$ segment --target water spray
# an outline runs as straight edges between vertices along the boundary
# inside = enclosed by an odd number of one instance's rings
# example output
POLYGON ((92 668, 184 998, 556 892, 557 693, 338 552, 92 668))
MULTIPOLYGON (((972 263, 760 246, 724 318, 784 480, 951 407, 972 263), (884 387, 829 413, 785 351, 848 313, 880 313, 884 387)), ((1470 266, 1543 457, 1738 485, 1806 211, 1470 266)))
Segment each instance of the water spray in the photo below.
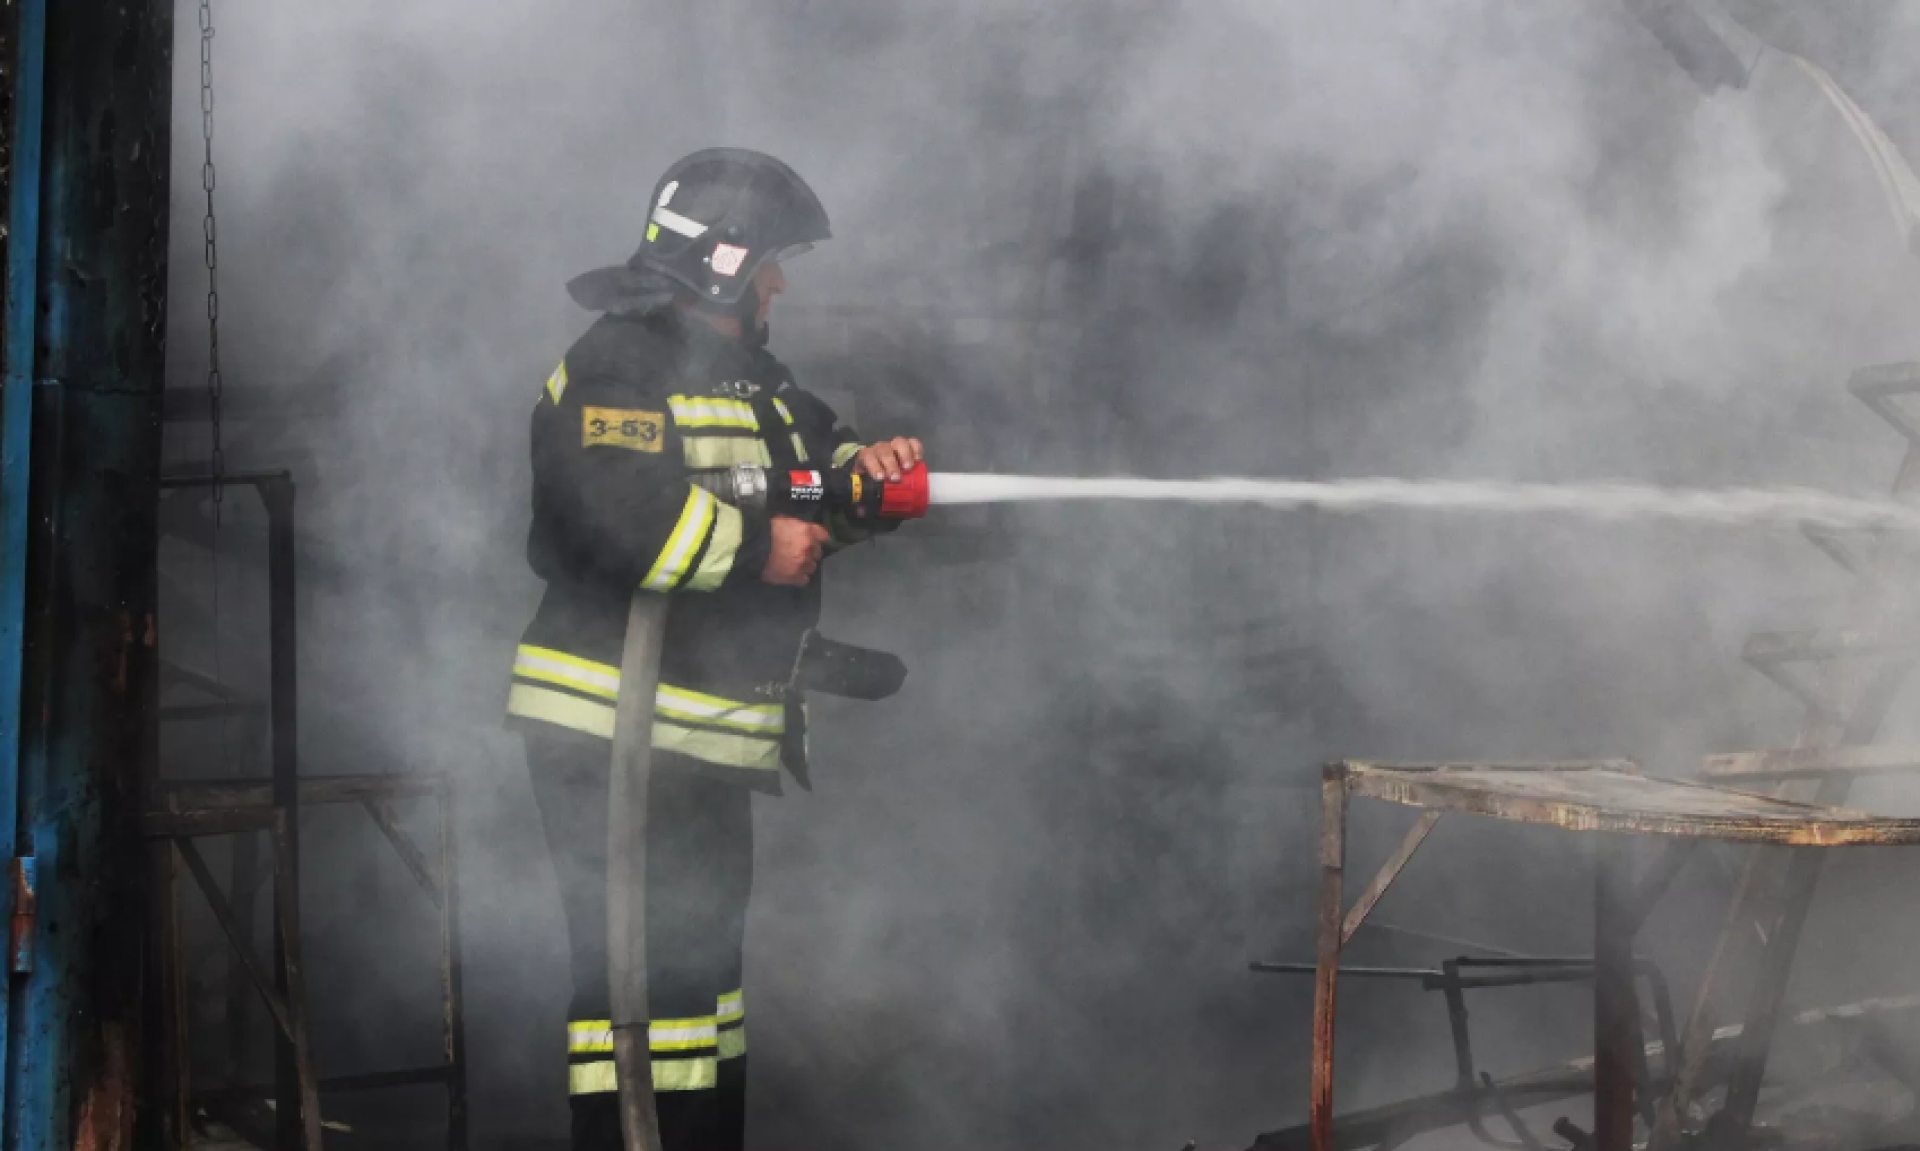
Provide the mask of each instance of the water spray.
POLYGON ((895 482, 875 482, 850 469, 780 471, 743 465, 702 476, 698 482, 728 501, 752 510, 814 518, 821 511, 837 511, 856 520, 919 518, 932 507, 1004 503, 1083 501, 1145 501, 1224 505, 1233 504, 1346 513, 1380 510, 1567 516, 1603 521, 1652 520, 1722 525, 1765 524, 1805 525, 1840 530, 1920 530, 1920 509, 1883 500, 1858 499, 1793 487, 1681 489, 1626 483, 1561 484, 1368 478, 1327 481, 1238 479, 1167 480, 934 473, 916 465, 895 482))

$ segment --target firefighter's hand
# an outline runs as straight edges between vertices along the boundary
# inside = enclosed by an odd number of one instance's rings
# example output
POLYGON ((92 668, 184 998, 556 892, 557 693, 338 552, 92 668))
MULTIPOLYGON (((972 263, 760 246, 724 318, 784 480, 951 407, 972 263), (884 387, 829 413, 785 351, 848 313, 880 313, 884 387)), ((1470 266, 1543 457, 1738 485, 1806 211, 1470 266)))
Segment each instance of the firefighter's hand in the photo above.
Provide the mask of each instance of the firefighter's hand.
POLYGON ((784 586, 806 586, 819 566, 823 547, 830 535, 825 528, 798 518, 777 515, 770 518, 771 547, 761 578, 766 583, 784 586))
POLYGON ((902 437, 878 442, 861 450, 855 459, 859 470, 873 480, 898 482, 904 473, 923 461, 923 447, 920 439, 902 437))

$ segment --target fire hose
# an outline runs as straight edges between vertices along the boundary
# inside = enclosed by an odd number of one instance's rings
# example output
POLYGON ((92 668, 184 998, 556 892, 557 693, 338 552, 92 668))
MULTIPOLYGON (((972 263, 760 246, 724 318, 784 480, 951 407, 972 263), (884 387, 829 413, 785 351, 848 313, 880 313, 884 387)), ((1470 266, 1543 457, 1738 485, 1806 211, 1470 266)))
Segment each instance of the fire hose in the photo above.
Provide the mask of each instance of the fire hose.
MULTIPOLYGON (((652 720, 668 601, 664 595, 642 589, 631 596, 623 646, 609 779, 608 884, 609 1007, 621 1123, 626 1151, 660 1151, 660 1135, 651 1074, 646 916, 647 850, 652 720)), ((812 519, 838 514, 856 521, 915 518, 928 506, 927 469, 915 467, 898 482, 878 483, 848 469, 775 471, 744 465, 722 471, 697 474, 692 481, 744 510, 812 519)), ((809 634, 801 654, 819 650, 818 662, 830 664, 843 659, 848 648, 809 634)), ((847 693, 862 696, 862 686, 886 695, 899 685, 896 677, 890 683, 859 685, 847 693)))

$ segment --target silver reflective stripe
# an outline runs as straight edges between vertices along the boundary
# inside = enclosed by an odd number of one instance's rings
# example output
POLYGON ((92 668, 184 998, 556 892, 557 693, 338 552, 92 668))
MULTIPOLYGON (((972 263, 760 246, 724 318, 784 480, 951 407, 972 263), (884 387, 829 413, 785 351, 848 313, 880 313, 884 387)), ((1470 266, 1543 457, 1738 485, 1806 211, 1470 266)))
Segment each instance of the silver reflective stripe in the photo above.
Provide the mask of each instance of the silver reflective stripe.
POLYGON ((673 395, 667 399, 676 424, 680 428, 705 427, 726 427, 758 431, 758 422, 751 405, 743 401, 716 398, 673 395))
POLYGON ((784 731, 784 707, 779 704, 751 704, 662 684, 657 687, 655 705, 656 715, 669 719, 695 723, 706 723, 736 728, 751 733, 778 734, 784 731))
POLYGON ((514 674, 523 678, 557 684, 610 700, 617 698, 620 680, 619 668, 582 659, 559 651, 522 643, 517 650, 513 667, 514 674))
POLYGON ((613 1051, 613 1037, 611 1021, 606 1020, 570 1022, 568 1026, 568 1048, 570 1053, 609 1053, 613 1051))
POLYGON ((765 468, 771 466, 771 456, 765 443, 760 439, 742 436, 682 436, 685 467, 692 469, 708 469, 747 464, 765 468))
POLYGON ((651 218, 656 223, 687 238, 698 238, 705 234, 707 227, 664 206, 657 206, 651 218))

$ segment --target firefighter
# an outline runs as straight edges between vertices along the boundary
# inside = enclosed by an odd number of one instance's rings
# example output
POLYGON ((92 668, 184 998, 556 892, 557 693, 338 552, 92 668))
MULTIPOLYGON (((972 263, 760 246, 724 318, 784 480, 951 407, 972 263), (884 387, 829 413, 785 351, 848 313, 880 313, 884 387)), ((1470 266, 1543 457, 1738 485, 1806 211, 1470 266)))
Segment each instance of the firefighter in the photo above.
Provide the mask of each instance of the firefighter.
POLYGON ((752 875, 751 794, 779 794, 783 762, 805 783, 804 707, 793 687, 798 656, 820 614, 822 556, 869 533, 840 518, 825 524, 741 511, 690 480, 701 472, 746 463, 777 469, 851 465, 874 480, 894 480, 922 462, 921 442, 906 437, 865 446, 825 403, 797 387, 786 367, 765 350, 769 304, 785 287, 785 262, 831 234, 824 208, 799 175, 769 155, 717 148, 681 159, 654 188, 643 244, 627 265, 588 273, 568 285, 575 301, 602 314, 548 377, 532 418, 533 512, 527 558, 547 589, 515 655, 507 712, 525 740, 533 786, 568 920, 573 988, 568 1035, 572 1144, 576 1151, 613 1151, 621 1146, 608 1000, 606 897, 608 772, 628 600, 636 588, 670 596, 655 706, 646 875, 651 1067, 665 1151, 742 1147, 746 1049, 741 947, 752 875))

